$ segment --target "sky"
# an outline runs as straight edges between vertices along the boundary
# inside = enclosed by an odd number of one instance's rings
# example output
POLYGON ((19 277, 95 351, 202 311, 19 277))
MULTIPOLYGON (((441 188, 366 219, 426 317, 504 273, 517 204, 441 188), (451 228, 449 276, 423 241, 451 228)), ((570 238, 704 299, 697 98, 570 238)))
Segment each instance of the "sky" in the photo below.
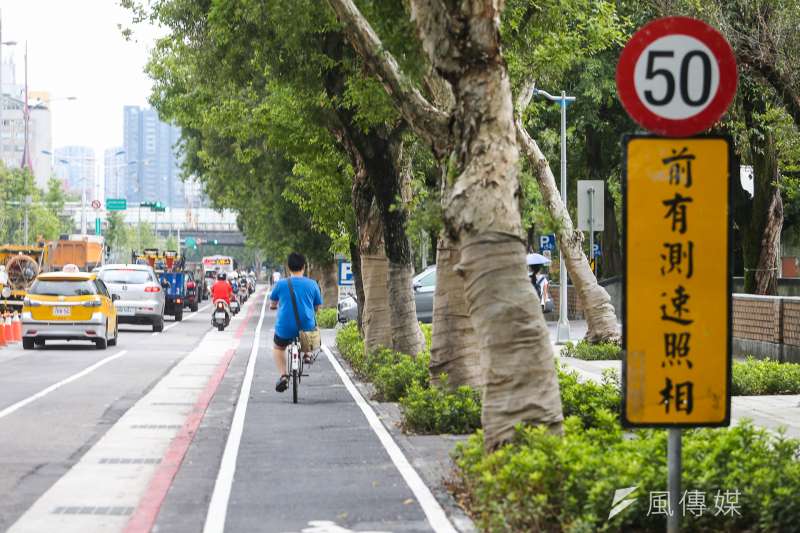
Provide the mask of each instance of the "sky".
POLYGON ((2 18, 2 41, 18 41, 15 47, 3 46, 3 58, 15 57, 18 84, 24 80, 24 42, 28 42, 28 67, 30 91, 49 91, 51 96, 53 148, 69 145, 85 145, 95 149, 98 165, 102 166, 104 148, 122 145, 123 105, 146 105, 152 84, 143 70, 159 30, 151 26, 136 26, 131 41, 126 41, 117 25, 130 28, 130 12, 118 6, 118 0, 0 0, 0 14, 2 18), (75 101, 56 100, 72 96, 78 97, 75 101))

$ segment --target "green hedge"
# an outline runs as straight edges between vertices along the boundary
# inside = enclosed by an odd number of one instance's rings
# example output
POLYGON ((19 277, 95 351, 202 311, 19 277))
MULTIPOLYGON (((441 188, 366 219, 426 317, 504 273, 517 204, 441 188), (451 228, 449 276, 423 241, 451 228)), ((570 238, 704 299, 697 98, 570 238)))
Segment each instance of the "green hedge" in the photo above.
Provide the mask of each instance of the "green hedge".
POLYGON ((316 321, 317 319, 317 325, 321 328, 329 329, 335 327, 338 321, 338 314, 337 309, 332 309, 321 309, 317 314, 316 321))
MULTIPOLYGON (((596 427, 586 429, 576 416, 565 421, 563 437, 551 435, 542 428, 519 427, 515 442, 491 453, 484 452, 481 431, 459 446, 454 453, 459 474, 456 490, 482 531, 492 532, 521 531, 665 531, 664 516, 648 516, 651 491, 666 491, 666 431, 641 429, 632 436, 623 432, 616 420, 617 415, 607 412, 599 414, 596 427), (608 517, 615 489, 637 486, 633 504, 609 521, 608 517)), ((782 438, 746 423, 732 428, 685 431, 683 439, 683 490, 696 490, 705 494, 707 509, 701 517, 688 515, 682 519, 683 531, 797 531, 800 514, 800 441, 782 438), (716 491, 726 492, 739 490, 739 515, 714 516, 716 491)))
POLYGON ((403 413, 403 427, 408 431, 420 434, 440 434, 444 433, 459 434, 471 433, 481 426, 481 400, 479 391, 467 386, 462 386, 450 391, 447 382, 447 376, 443 373, 440 377, 441 386, 424 387, 421 383, 413 383, 405 396, 400 399, 400 403, 403 413))
POLYGON ((613 343, 607 343, 591 344, 582 340, 575 344, 569 341, 561 348, 560 355, 570 357, 586 360, 621 360, 622 358, 620 345, 613 343))
POLYGON ((732 377, 732 394, 741 396, 758 395, 800 394, 800 364, 788 363, 783 363, 773 360, 757 360, 749 356, 744 362, 734 361, 732 377))
POLYGON ((422 352, 415 358, 396 352, 389 351, 395 357, 385 363, 376 367, 371 373, 371 377, 376 390, 376 400, 395 402, 406 396, 407 391, 415 385, 424 388, 429 387, 429 370, 430 356, 428 352, 422 352))

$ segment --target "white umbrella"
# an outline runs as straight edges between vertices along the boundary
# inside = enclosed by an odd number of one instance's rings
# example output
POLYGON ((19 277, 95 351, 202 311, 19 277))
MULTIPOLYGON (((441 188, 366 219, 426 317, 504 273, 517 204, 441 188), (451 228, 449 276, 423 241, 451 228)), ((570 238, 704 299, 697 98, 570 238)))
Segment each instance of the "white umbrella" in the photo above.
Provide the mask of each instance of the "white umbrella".
POLYGON ((550 259, 540 254, 536 253, 531 253, 526 255, 526 264, 530 266, 531 265, 547 265, 551 263, 550 259))

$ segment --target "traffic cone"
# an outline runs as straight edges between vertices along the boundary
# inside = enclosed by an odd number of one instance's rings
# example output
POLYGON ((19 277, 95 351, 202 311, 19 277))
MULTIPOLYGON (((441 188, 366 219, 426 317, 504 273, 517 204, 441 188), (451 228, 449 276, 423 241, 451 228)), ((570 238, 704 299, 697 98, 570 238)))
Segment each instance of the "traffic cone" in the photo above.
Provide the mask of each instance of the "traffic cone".
POLYGON ((14 312, 12 320, 12 324, 13 338, 14 342, 20 342, 22 339, 22 323, 18 313, 14 312))
MULTIPOLYGON (((4 346, 8 343, 7 342, 5 334, 5 329, 4 324, 0 329, 0 347, 4 346)), ((0 322, 3 322, 2 317, 0 317, 0 322)))
POLYGON ((13 335, 11 319, 9 313, 6 313, 4 323, 4 333, 7 343, 13 342, 13 335))

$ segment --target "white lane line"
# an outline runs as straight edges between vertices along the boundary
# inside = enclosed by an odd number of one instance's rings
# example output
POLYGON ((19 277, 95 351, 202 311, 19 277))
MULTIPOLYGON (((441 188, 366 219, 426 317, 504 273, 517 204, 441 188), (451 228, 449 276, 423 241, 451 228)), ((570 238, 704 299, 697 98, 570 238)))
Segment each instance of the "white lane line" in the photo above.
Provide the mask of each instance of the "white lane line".
MULTIPOLYGON (((209 308, 211 304, 208 304, 203 307, 199 308, 198 311, 190 313, 185 317, 184 322, 190 319, 194 316, 204 311, 209 308)), ((182 323, 183 322, 175 322, 170 325, 165 327, 161 332, 153 332, 151 336, 156 336, 163 332, 173 328, 182 323)))
POLYGON ((25 406, 76 380, 87 375, 106 364, 126 354, 127 350, 122 351, 103 359, 79 372, 42 390, 39 392, 0 411, 0 420, 25 406))
POLYGON ((348 391, 365 416, 371 427, 388 453, 394 464, 420 504, 433 530, 438 533, 458 533, 444 511, 430 490, 410 463, 376 414, 360 393, 351 380, 327 346, 321 345, 328 359, 343 382, 348 391))
POLYGON ((260 317, 254 335, 254 340, 249 357, 243 382, 235 409, 230 431, 226 443, 204 525, 203 533, 223 533, 232 486, 250 393, 254 376, 254 370, 260 344, 260 335, 265 315, 267 298, 265 295, 260 313, 260 317))

